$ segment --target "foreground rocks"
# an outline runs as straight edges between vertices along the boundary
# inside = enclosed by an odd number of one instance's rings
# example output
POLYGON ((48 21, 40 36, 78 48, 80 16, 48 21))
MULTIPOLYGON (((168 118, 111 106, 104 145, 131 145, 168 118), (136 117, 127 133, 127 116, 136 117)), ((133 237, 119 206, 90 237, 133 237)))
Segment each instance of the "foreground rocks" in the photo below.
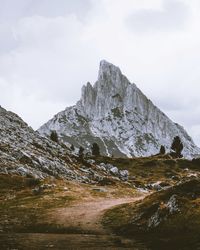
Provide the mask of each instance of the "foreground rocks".
POLYGON ((97 167, 101 170, 108 173, 108 175, 110 174, 118 177, 122 180, 124 181, 128 181, 129 175, 129 171, 127 170, 119 170, 118 167, 115 166, 111 164, 100 163, 97 167))

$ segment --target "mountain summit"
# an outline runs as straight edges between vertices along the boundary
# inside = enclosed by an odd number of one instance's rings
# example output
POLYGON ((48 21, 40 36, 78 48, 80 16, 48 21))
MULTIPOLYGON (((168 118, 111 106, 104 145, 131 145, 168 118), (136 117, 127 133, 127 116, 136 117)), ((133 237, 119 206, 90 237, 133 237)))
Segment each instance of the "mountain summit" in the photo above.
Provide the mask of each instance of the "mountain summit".
POLYGON ((100 64, 99 72, 97 81, 93 86, 89 83, 82 88, 82 96, 75 106, 69 107, 55 116, 38 130, 44 136, 49 136, 52 130, 56 130, 60 138, 67 143, 71 143, 78 147, 81 145, 88 150, 91 144, 96 142, 100 145, 101 153, 105 155, 126 156, 146 156, 158 153, 161 145, 163 145, 169 150, 174 137, 178 135, 181 139, 184 145, 183 155, 187 157, 192 157, 200 153, 200 149, 196 146, 191 138, 181 126, 173 122, 148 99, 137 87, 134 83, 130 83, 128 79, 122 74, 120 69, 107 61, 103 60, 100 64))
POLYGON ((121 72, 119 68, 105 61, 101 61, 99 71, 98 80, 93 86, 89 83, 85 86, 83 86, 82 91, 82 97, 78 105, 83 112, 84 110, 84 116, 86 115, 89 119, 103 118, 109 114, 112 109, 119 108, 123 110, 127 110, 129 104, 126 102, 131 98, 128 98, 129 91, 135 88, 135 85, 130 84, 128 80, 121 72))

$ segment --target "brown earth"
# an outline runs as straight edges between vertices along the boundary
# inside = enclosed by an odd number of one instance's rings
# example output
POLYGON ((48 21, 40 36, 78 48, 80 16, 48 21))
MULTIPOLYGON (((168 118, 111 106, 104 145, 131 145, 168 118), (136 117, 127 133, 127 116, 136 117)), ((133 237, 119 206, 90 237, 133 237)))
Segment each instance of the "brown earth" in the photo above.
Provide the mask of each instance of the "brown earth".
POLYGON ((51 209, 47 215, 48 220, 46 223, 63 228, 70 233, 20 233, 0 234, 0 243, 1 249, 12 249, 21 250, 27 249, 34 250, 53 249, 57 250, 64 249, 92 249, 96 250, 101 249, 120 249, 147 250, 146 246, 142 243, 134 239, 131 240, 114 235, 102 227, 101 220, 105 212, 112 208, 122 204, 135 202, 144 198, 144 195, 132 198, 129 197, 125 198, 98 198, 91 201, 81 201, 72 205, 62 208, 51 209))
POLYGON ((140 200, 144 198, 143 194, 142 196, 138 197, 130 198, 131 197, 125 198, 116 199, 110 198, 104 198, 92 201, 81 202, 64 208, 59 208, 54 210, 47 218, 52 218, 51 223, 60 225, 65 228, 67 227, 72 228, 75 230, 77 229, 83 233, 102 234, 109 234, 103 227, 101 223, 101 219, 103 215, 107 210, 119 205, 127 203, 131 203, 140 200))
MULTIPOLYGON (((56 249, 142 249, 146 249, 143 243, 139 242, 134 239, 128 240, 118 236, 103 228, 101 223, 104 213, 110 209, 122 204, 133 202, 143 198, 143 194, 129 186, 118 183, 106 186, 94 186, 59 180, 54 180, 55 187, 47 189, 36 195, 32 191, 34 187, 39 183, 33 183, 34 185, 29 187, 29 182, 21 177, 16 177, 0 176, 0 247, 1 250, 7 250, 14 249, 19 250, 30 249, 56 249)), ((51 180, 46 180, 45 184, 53 185, 51 180)))

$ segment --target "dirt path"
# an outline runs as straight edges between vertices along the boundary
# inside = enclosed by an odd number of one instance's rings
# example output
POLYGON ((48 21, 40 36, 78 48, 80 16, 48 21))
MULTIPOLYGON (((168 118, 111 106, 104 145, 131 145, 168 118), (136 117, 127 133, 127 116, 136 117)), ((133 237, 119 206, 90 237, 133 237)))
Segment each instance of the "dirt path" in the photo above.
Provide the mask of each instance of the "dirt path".
POLYGON ((135 202, 144 198, 144 195, 139 197, 131 198, 120 198, 116 199, 112 198, 98 198, 97 200, 81 201, 80 202, 65 208, 61 208, 55 209, 48 214, 48 223, 53 223, 54 226, 62 226, 67 229, 65 233, 43 233, 34 233, 6 234, 0 235, 0 243, 1 249, 23 249, 38 250, 51 249, 56 250, 91 249, 99 250, 103 249, 108 250, 125 250, 129 249, 134 250, 147 250, 145 243, 137 239, 126 239, 122 237, 111 234, 103 228, 101 221, 103 214, 109 209, 122 204, 133 202, 135 202))
POLYGON ((72 228, 77 229, 84 233, 102 234, 106 234, 107 233, 101 224, 101 219, 105 211, 118 205, 124 204, 126 203, 135 202, 144 198, 144 196, 140 196, 141 197, 130 198, 107 199, 109 198, 100 199, 96 200, 98 201, 81 202, 72 206, 64 208, 62 208, 54 210, 52 214, 51 213, 51 218, 53 218, 53 222, 68 228, 72 228))

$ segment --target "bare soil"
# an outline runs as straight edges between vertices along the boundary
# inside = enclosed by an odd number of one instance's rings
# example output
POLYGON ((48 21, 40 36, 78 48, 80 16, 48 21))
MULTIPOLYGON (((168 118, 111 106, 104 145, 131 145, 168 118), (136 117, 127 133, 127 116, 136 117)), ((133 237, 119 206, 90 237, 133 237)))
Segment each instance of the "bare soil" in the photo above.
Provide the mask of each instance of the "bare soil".
POLYGON ((104 214, 107 210, 122 204, 135 202, 145 197, 143 196, 137 196, 139 197, 115 198, 97 198, 93 200, 80 201, 63 208, 50 209, 47 215, 48 223, 67 229, 69 228, 69 232, 72 231, 72 233, 10 233, 0 234, 0 249, 4 249, 11 250, 9 249, 22 250, 27 249, 34 250, 53 249, 57 250, 64 249, 98 249, 126 249, 145 250, 147 249, 143 243, 139 242, 134 239, 130 240, 112 234, 102 227, 101 220, 104 214))
POLYGON ((54 210, 48 217, 52 219, 52 223, 61 225, 66 228, 67 227, 77 229, 83 233, 98 234, 109 234, 103 227, 101 223, 101 219, 103 215, 107 210, 112 208, 118 205, 135 202, 144 198, 144 196, 139 196, 141 197, 115 199, 111 198, 104 198, 92 201, 81 202, 64 208, 59 208, 54 210))

